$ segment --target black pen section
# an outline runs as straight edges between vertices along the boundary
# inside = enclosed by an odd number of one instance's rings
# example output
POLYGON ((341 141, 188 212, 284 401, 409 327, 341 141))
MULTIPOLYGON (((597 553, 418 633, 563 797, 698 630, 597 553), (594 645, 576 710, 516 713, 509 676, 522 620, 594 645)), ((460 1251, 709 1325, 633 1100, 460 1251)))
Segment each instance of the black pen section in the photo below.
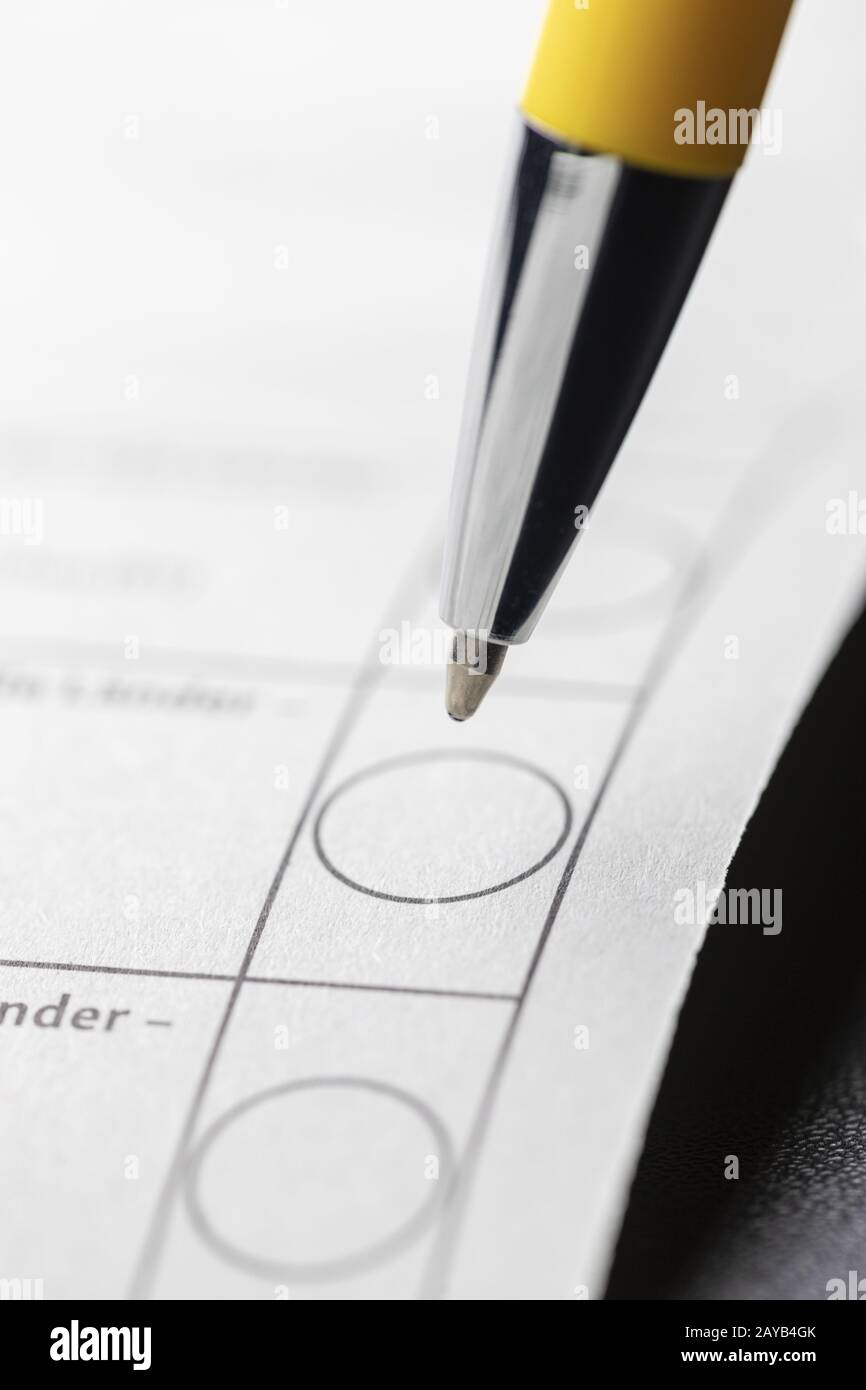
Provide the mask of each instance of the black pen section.
MULTIPOLYGON (((621 446, 658 363, 700 263, 731 184, 731 179, 701 179, 669 176, 622 165, 594 253, 590 279, 525 512, 490 631, 492 639, 507 640, 531 621, 575 540, 575 507, 591 507, 621 446)), ((532 178, 517 179, 511 219, 514 233, 505 304, 510 305, 520 281, 521 262, 529 241, 524 231, 533 220, 534 206, 521 207, 522 200, 537 206, 539 166, 547 174, 550 162, 539 158, 538 145, 548 143, 543 136, 528 130, 520 164, 532 178)), ((501 319, 495 341, 498 350, 503 326, 501 319)))

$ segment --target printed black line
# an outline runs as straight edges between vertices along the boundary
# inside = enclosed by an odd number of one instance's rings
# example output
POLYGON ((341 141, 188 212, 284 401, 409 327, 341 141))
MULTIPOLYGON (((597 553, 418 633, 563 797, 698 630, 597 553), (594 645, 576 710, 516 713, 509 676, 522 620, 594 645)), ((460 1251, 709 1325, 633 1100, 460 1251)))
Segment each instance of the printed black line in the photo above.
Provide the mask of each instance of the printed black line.
MULTIPOLYGON (((408 986, 369 982, 330 981, 288 977, 257 976, 247 974, 243 984, 279 985, 285 987, 401 994, 457 999, 515 1003, 520 996, 516 993, 451 989, 440 987, 408 986)), ((177 971, 45 961, 0 959, 0 967, 55 970, 148 978, 154 977, 206 982, 233 983, 236 975, 214 973, 177 971)))
POLYGON ((293 987, 329 989, 376 993, 385 993, 483 1001, 517 1003, 519 995, 512 993, 488 991, 455 990, 435 987, 409 986, 356 982, 331 982, 295 979, 276 979, 269 977, 247 976, 245 984, 276 984, 293 987))
POLYGON ((421 1300, 434 1300, 443 1297, 459 1237, 463 1213, 475 1174, 479 1155, 530 988, 582 851, 603 798, 641 717, 644 704, 642 699, 633 707, 559 880, 527 969, 522 990, 507 1024, 469 1133, 462 1157, 454 1171, 450 1190, 445 1197, 439 1233, 434 1241, 422 1281, 421 1300))
MULTIPOLYGON (((796 447, 780 447, 791 442, 789 429, 784 426, 764 456, 776 461, 774 467, 751 471, 737 489, 678 587, 678 599, 649 662, 640 693, 629 713, 609 764, 558 883, 526 973, 521 993, 504 1033, 468 1135, 462 1158, 457 1164, 443 1204, 443 1215, 422 1278, 419 1298, 426 1300, 443 1298, 460 1236, 462 1218, 495 1102, 531 986, 576 867, 605 794, 642 717, 689 630, 695 626, 723 572, 731 572, 752 543, 761 536, 764 515, 770 511, 757 505, 762 491, 772 488, 780 469, 779 459, 787 463, 797 452, 796 447)), ((794 485, 802 485, 803 474, 794 485)))
MULTIPOLYGON (((177 674, 190 681, 223 678, 250 682, 287 684, 295 681, 349 688, 358 669, 354 663, 275 656, 153 647, 145 648, 133 672, 115 648, 100 642, 49 637, 40 639, 0 638, 0 662, 40 662, 50 665, 72 657, 85 664, 110 663, 128 677, 169 674, 173 666, 181 667, 177 674)), ((508 699, 535 696, 608 702, 629 702, 638 697, 639 687, 630 683, 516 675, 501 690, 508 699)), ((440 669, 396 665, 388 668, 393 686, 403 688, 421 684, 438 687, 443 680, 440 669)))
POLYGON ((51 961, 12 959, 0 959, 0 967, 55 970, 60 971, 102 974, 110 975, 182 979, 200 981, 233 982, 235 975, 173 970, 167 970, 51 961))
POLYGON ((191 1142, 215 1064, 234 1012, 244 982, 295 847, 326 777, 343 743, 363 704, 379 677, 379 673, 369 666, 364 666, 357 677, 326 748, 270 885, 237 974, 185 1118, 175 1150, 162 1186, 153 1217, 134 1273, 130 1295, 132 1299, 147 1298, 155 1275, 188 1148, 191 1142))
POLYGON ((684 632, 695 619, 701 606, 694 601, 693 574, 691 570, 681 590, 681 600, 660 640, 649 666, 646 683, 639 698, 630 711, 598 789, 563 870, 527 968, 519 999, 506 1027, 467 1139, 462 1160, 455 1169, 450 1190, 446 1195, 440 1229, 433 1244, 422 1281, 421 1299, 437 1300, 444 1295, 459 1239, 463 1213, 476 1172, 479 1156, 530 989, 582 852, 608 788, 668 665, 680 646, 684 632))
MULTIPOLYGON (((365 703, 388 669, 378 659, 378 649, 371 644, 366 657, 359 667, 318 767, 270 886, 236 977, 179 1135, 133 1275, 129 1298, 148 1298, 161 1255, 174 1201, 211 1077, 243 986, 293 852, 329 772, 365 703)), ((407 591, 417 591, 417 581, 410 575, 388 605, 388 613, 403 611, 407 602, 407 591)))

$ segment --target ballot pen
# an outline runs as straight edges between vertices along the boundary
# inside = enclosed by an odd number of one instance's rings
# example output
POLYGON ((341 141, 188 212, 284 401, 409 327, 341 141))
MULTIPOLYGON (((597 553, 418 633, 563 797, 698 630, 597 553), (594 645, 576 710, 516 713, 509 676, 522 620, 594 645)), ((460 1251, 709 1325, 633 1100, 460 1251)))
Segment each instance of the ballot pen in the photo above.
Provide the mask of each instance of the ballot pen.
POLYGON ((441 588, 441 618, 455 631, 446 684, 447 712, 458 721, 471 717, 498 674, 509 646, 530 637, 581 530, 642 400, 679 314, 735 175, 766 114, 760 105, 793 0, 552 0, 521 106, 519 132, 505 208, 494 240, 476 332, 452 493, 441 588))

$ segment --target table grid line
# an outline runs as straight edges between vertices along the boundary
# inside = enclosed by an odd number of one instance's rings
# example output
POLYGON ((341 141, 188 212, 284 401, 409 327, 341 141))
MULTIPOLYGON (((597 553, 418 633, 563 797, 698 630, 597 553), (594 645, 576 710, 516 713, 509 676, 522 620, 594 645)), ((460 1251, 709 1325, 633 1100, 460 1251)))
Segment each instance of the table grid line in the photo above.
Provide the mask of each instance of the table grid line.
MULTIPOLYGON (((330 770, 370 694, 388 678, 388 685, 401 687, 441 681, 441 672, 402 669, 379 663, 377 650, 370 646, 367 658, 352 669, 348 664, 267 659, 268 679, 280 679, 275 667, 324 676, 325 683, 348 687, 346 698, 267 893, 238 972, 234 975, 176 971, 140 971, 124 967, 102 967, 84 964, 0 960, 0 965, 112 974, 191 979, 231 984, 231 991, 186 1114, 135 1269, 129 1297, 147 1297, 155 1277, 174 1204, 209 1084, 242 988, 247 984, 282 984, 288 986, 341 989, 502 1002, 515 1006, 505 1034, 511 1035, 528 987, 526 980, 519 994, 476 991, 459 991, 285 979, 250 975, 251 965, 290 860, 330 770), (355 676, 350 682, 347 674, 354 668, 355 676)), ((621 703, 632 717, 640 706, 646 690, 643 683, 622 686, 614 682, 572 682, 542 678, 524 678, 510 682, 512 696, 543 694, 569 699, 598 699, 621 703)), ((110 654, 101 643, 65 643, 66 651, 86 652, 86 659, 101 658, 110 654)), ((160 654, 186 661, 208 660, 207 654, 160 649, 160 654)), ((495 1084, 495 1061, 485 1087, 485 1095, 495 1084)), ((58 660, 53 652, 41 649, 44 662, 58 660)), ((218 673, 191 673, 187 667, 183 674, 190 679, 218 673)), ((588 829, 588 821, 578 835, 578 847, 582 844, 588 829)), ((231 654, 228 659, 243 664, 247 658, 231 654)), ((459 1179, 463 1163, 457 1165, 454 1178, 459 1179)), ((219 661, 225 660, 220 653, 209 655, 219 661)), ((399 601, 389 607, 389 613, 400 607, 399 601)), ((141 666, 134 674, 144 674, 147 668, 141 666)), ((532 959, 540 954, 541 941, 532 959)), ((0 660, 5 655, 0 641, 0 660)))
MULTIPOLYGON (((292 988, 328 989, 378 993, 390 993, 499 1002, 517 1002, 520 996, 515 993, 450 989, 438 987, 408 986, 371 982, 339 981, 284 977, 262 976, 247 974, 242 982, 247 985, 275 985, 292 988)), ((0 968, 42 969, 78 973, 88 973, 127 977, 178 979, 197 982, 233 983, 237 976, 226 973, 186 971, 18 959, 0 959, 0 968)))
MULTIPOLYGON (((171 675, 170 665, 178 662, 182 668, 177 674, 187 679, 236 679, 261 683, 290 684, 307 681, 328 686, 351 688, 358 665, 346 662, 225 652, 185 650, 181 648, 151 647, 142 653, 133 672, 122 662, 123 673, 131 679, 141 675, 171 675), (189 663, 203 663, 214 668, 193 670, 189 663)), ((576 680, 554 677, 512 675, 501 691, 512 699, 539 696, 567 699, 579 698, 613 703, 633 701, 639 697, 641 686, 630 682, 611 680, 576 680)), ((55 664, 70 658, 95 665, 107 661, 113 656, 120 667, 119 650, 97 641, 48 637, 37 642, 16 638, 0 637, 0 662, 55 664)), ((441 669, 394 665, 386 668, 397 685, 441 685, 441 669)))
MULTIPOLYGON (((518 1000, 508 1022, 484 1088, 461 1156, 443 1200, 443 1211, 421 1281, 418 1298, 437 1301, 445 1296, 461 1233, 462 1217, 503 1077, 530 990, 578 862, 605 795, 646 709, 680 646, 687 630, 694 624, 712 592, 714 578, 726 569, 730 572, 741 555, 760 534, 764 523, 764 510, 754 505, 754 497, 773 485, 773 468, 757 468, 740 484, 677 586, 675 605, 658 638, 637 697, 630 710, 602 780, 568 858, 537 941, 518 1000), (738 517, 743 524, 735 528, 738 517)), ((784 450, 768 451, 764 458, 786 458, 784 450)))

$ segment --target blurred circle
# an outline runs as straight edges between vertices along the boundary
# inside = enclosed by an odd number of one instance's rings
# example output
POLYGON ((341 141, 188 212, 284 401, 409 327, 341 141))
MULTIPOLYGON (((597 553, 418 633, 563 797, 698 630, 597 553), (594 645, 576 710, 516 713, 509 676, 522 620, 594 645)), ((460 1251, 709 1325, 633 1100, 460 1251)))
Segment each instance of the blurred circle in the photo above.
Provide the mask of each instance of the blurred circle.
POLYGON ((629 628, 648 620, 675 600, 677 580, 694 557, 694 541, 687 528, 664 513, 619 505, 608 509, 602 522, 590 522, 541 621, 540 631, 551 637, 629 628))
POLYGON ((336 1076, 302 1079, 263 1090, 227 1111, 207 1130, 194 1151, 185 1178, 187 1209, 196 1232, 221 1258, 258 1277, 289 1282, 323 1282, 358 1274, 392 1257, 411 1244, 433 1218, 453 1167, 453 1150, 446 1129, 434 1112, 416 1097, 396 1086, 362 1077, 336 1076), (383 1211, 389 1213, 383 1234, 383 1211))
POLYGON ((358 772, 334 790, 321 808, 313 830, 314 845, 323 864, 338 880, 360 892, 389 901, 418 904, 458 902, 505 890, 537 872, 555 856, 569 835, 573 814, 566 794, 544 770, 507 754, 481 751, 428 751, 396 757, 358 772))

